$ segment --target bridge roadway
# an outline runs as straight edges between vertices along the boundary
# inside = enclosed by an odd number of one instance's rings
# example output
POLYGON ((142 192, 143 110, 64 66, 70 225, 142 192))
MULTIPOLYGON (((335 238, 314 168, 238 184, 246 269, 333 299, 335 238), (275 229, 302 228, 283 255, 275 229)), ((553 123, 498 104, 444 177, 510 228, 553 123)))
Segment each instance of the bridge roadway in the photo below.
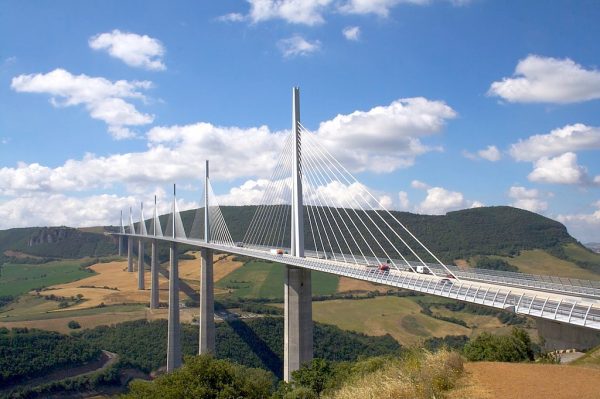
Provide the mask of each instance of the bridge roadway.
MULTIPOLYGON (((289 255, 275 255, 262 248, 241 247, 218 243, 207 243, 199 239, 159 237, 145 235, 112 233, 136 239, 155 240, 185 244, 197 247, 211 248, 218 251, 272 261, 309 269, 433 295, 510 311, 520 314, 582 327, 600 331, 600 301, 595 293, 578 292, 582 287, 575 285, 561 284, 559 289, 555 283, 526 278, 517 285, 518 281, 484 281, 481 273, 469 280, 469 274, 457 271, 458 280, 445 278, 445 274, 438 276, 393 269, 388 272, 383 272, 364 264, 312 257, 301 258, 289 255)), ((499 277, 491 275, 491 279, 499 277)))

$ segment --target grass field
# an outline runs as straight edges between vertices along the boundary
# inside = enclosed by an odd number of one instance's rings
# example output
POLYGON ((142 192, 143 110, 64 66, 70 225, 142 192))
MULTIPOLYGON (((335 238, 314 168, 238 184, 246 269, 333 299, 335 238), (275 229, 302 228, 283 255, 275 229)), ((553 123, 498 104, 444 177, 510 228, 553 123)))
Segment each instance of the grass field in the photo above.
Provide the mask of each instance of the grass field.
POLYGON ((567 244, 564 248, 565 253, 568 257, 577 261, 581 261, 594 263, 600 266, 600 254, 595 253, 585 249, 577 245, 573 244, 567 244))
MULTIPOLYGON (((600 275, 578 266, 574 263, 555 257, 542 250, 530 250, 522 251, 520 255, 514 258, 504 257, 502 259, 515 266, 524 273, 543 275, 549 275, 561 277, 566 277, 591 280, 600 280, 600 275)), ((564 251, 570 251, 576 256, 583 256, 585 253, 579 249, 569 249, 568 245, 564 251)))
POLYGON ((80 265, 85 260, 61 260, 38 265, 24 264, 14 264, 8 263, 3 266, 0 278, 0 291, 1 295, 12 295, 17 296, 32 290, 57 284, 66 283, 92 276, 89 271, 80 269, 80 265))
POLYGON ((600 346, 595 348, 588 351, 585 355, 569 364, 571 365, 588 367, 600 369, 600 346))
MULTIPOLYGON (((216 287, 226 290, 235 297, 270 298, 283 299, 283 288, 284 266, 277 263, 270 263, 259 261, 251 261, 231 273, 216 283, 216 287)), ((332 294, 337 291, 338 283, 338 277, 333 275, 317 272, 312 272, 312 291, 313 295, 323 295, 332 294)))
POLYGON ((392 296, 383 296, 369 299, 353 300, 337 300, 318 302, 313 302, 313 319, 318 322, 335 325, 343 329, 361 332, 370 335, 383 335, 387 333, 391 335, 403 345, 414 345, 431 336, 440 337, 447 335, 471 335, 471 330, 459 325, 435 319, 420 312, 421 308, 414 300, 392 296))

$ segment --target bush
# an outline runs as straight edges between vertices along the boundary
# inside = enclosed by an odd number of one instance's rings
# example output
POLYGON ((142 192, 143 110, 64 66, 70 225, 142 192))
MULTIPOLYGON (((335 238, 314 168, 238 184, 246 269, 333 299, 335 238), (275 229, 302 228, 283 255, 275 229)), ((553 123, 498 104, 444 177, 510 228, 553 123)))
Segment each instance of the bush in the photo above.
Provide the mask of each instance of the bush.
POLYGON ((69 320, 68 327, 71 329, 77 329, 81 328, 81 326, 77 321, 73 320, 71 320, 70 322, 69 320))
POLYGON ((483 333, 465 345, 463 353, 468 360, 473 361, 491 361, 514 362, 529 361, 534 360, 534 354, 531 339, 525 330, 518 328, 514 328, 509 336, 499 336, 488 333, 483 333))
POLYGON ((501 259, 485 257, 480 257, 476 262, 476 268, 486 269, 491 270, 507 271, 514 272, 518 272, 518 268, 501 259))
POLYGON ((148 382, 136 380, 130 384, 130 392, 122 397, 131 399, 146 398, 210 398, 264 398, 270 396, 273 384, 272 375, 264 370, 249 368, 224 360, 218 360, 208 355, 186 357, 184 366, 174 372, 159 377, 152 382, 148 382))

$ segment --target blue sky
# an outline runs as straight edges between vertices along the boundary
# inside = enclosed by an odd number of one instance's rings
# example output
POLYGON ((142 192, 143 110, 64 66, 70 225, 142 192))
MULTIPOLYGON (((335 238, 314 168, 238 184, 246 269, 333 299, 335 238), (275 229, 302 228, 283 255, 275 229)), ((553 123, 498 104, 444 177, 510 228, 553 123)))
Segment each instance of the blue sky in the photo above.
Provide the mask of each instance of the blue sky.
MULTIPOLYGON (((290 129, 291 86, 301 86, 301 120, 388 208, 434 214, 481 205, 514 205, 561 221, 581 241, 600 241, 600 47, 596 44, 600 33, 600 3, 593 1, 571 1, 321 0, 296 1, 250 0, 202 2, 114 1, 0 1, 0 228, 39 225, 92 225, 118 222, 118 211, 158 193, 167 205, 170 183, 179 183, 183 208, 198 205, 204 158, 210 158, 214 188, 221 204, 248 204, 260 197, 273 168, 285 131, 290 129)), ((350 190, 335 195, 352 195, 350 190)))

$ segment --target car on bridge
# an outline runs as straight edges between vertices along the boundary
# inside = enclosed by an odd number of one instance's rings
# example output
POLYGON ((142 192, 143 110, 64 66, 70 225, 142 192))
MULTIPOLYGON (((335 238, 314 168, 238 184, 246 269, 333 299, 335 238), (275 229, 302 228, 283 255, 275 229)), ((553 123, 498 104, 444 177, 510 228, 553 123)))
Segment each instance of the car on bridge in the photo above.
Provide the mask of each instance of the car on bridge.
POLYGON ((279 248, 274 248, 276 249, 270 249, 270 254, 275 255, 282 255, 284 254, 284 250, 279 248))

